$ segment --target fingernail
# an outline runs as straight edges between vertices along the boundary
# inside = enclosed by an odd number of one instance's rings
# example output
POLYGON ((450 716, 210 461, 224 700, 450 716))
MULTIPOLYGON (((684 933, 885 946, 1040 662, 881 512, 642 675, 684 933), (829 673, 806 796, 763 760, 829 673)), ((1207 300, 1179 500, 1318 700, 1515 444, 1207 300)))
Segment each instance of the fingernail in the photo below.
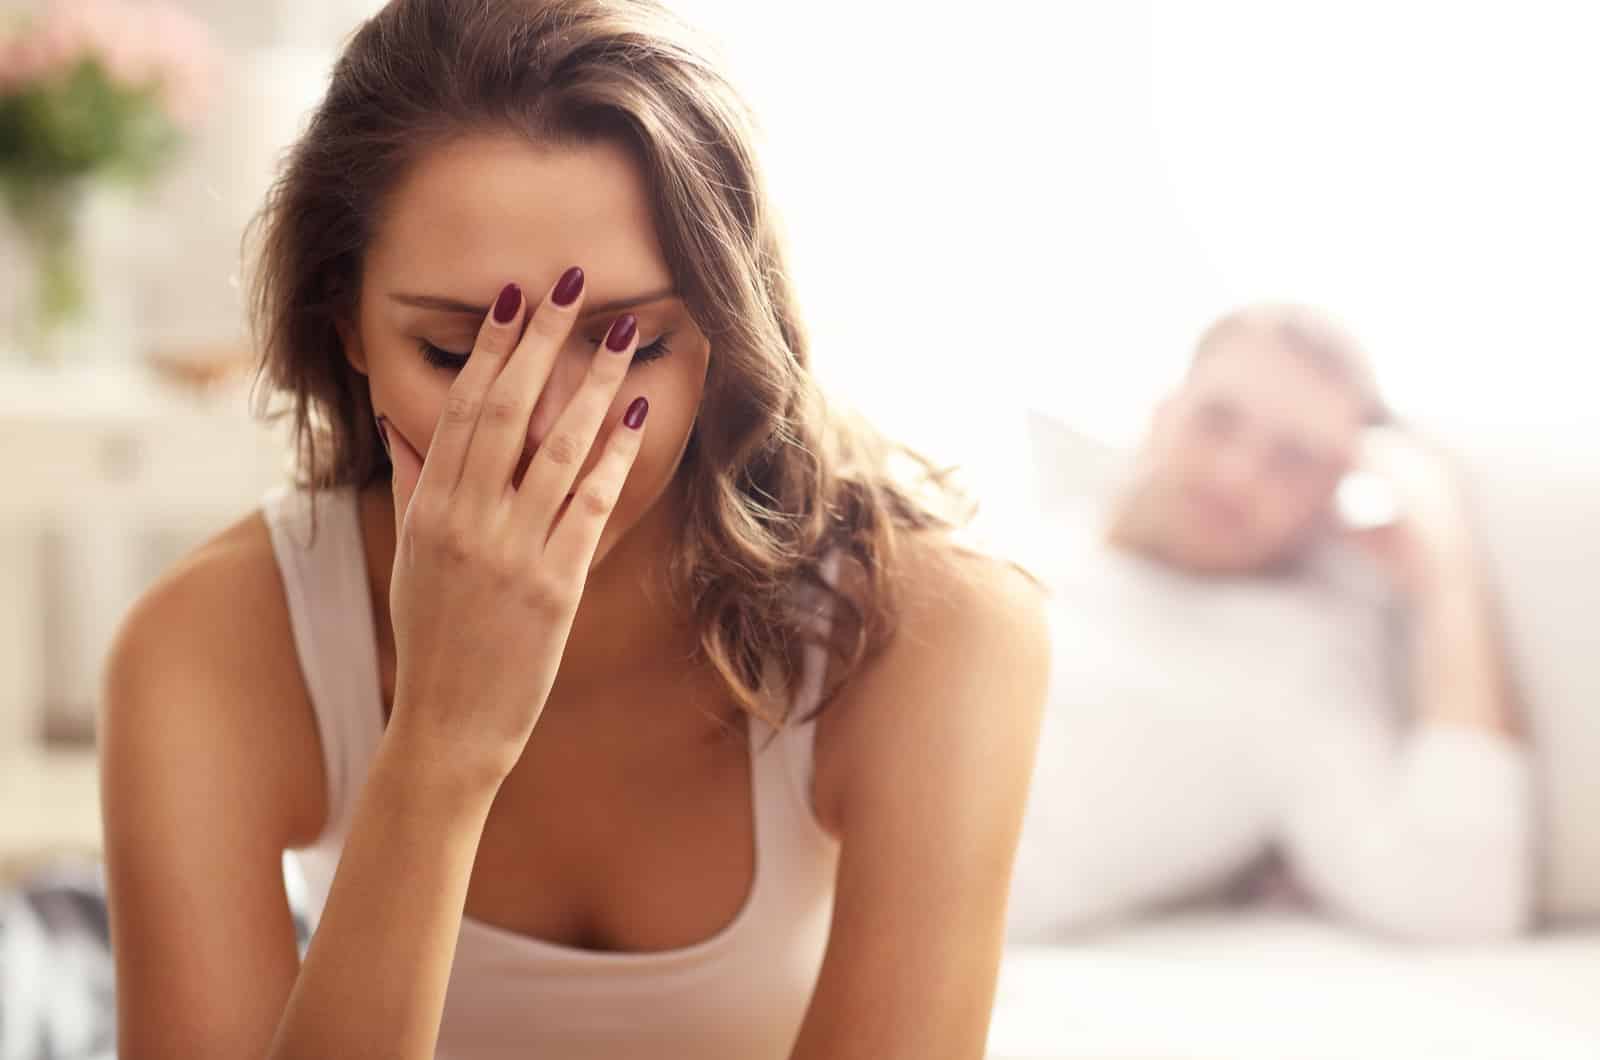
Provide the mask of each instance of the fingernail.
POLYGON ((376 421, 382 443, 383 443, 386 453, 392 457, 392 452, 388 432, 388 423, 387 418, 381 415, 376 415, 376 421))
POLYGON ((572 266, 564 273, 558 282, 551 295, 552 301, 558 306, 566 306, 575 301, 582 289, 584 281, 584 273, 580 267, 572 266))
POLYGON ((621 352, 633 338, 636 330, 636 317, 630 313, 624 313, 615 320, 609 329, 606 339, 606 344, 609 349, 615 352, 621 352))
POLYGON ((493 310, 493 318, 496 323, 502 325, 509 324, 520 307, 522 297, 520 287, 514 283, 508 283, 501 291, 495 303, 493 310))
POLYGON ((646 417, 648 409, 648 403, 644 395, 635 398, 626 411, 623 420, 624 424, 631 429, 637 429, 641 427, 646 417))

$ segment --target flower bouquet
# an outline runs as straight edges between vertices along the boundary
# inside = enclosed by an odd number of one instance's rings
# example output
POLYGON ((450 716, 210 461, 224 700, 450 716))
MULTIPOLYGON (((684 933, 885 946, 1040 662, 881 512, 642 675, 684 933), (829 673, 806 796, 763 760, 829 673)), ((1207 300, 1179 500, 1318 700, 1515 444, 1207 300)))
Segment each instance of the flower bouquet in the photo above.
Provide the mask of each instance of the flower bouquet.
POLYGON ((179 8, 162 0, 52 0, 40 8, 0 16, 0 203, 9 213, 38 277, 31 319, 21 331, 32 345, 81 313, 87 299, 78 250, 78 227, 86 192, 92 181, 110 179, 137 185, 148 181, 171 159, 207 104, 219 64, 219 54, 205 26, 179 8))

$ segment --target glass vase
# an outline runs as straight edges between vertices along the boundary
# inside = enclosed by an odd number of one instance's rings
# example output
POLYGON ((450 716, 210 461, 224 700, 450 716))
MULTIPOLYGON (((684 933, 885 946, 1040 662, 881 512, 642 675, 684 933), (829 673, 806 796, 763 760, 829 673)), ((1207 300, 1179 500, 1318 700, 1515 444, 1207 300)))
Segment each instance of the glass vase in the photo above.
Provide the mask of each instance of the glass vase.
POLYGON ((69 356, 74 334, 83 321, 88 300, 83 259, 81 221, 86 194, 83 181, 72 180, 41 187, 9 188, 4 200, 25 272, 30 273, 31 284, 24 284, 21 298, 13 305, 9 344, 24 363, 32 365, 56 365, 69 356))

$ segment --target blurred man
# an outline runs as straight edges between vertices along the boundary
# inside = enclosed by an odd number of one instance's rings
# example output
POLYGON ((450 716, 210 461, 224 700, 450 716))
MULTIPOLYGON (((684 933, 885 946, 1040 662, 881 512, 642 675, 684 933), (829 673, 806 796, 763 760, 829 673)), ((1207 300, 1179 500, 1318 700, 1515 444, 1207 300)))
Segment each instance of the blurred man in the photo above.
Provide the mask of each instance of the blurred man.
POLYGON ((1453 477, 1441 456, 1387 422, 1367 361, 1351 340, 1327 320, 1298 306, 1259 306, 1226 316, 1203 335, 1184 380, 1156 409, 1147 434, 1110 489, 1095 492, 1051 517, 1056 656, 1052 696, 1013 892, 1013 938, 1054 938, 1173 904, 1271 894, 1395 936, 1445 941, 1509 937, 1529 924, 1532 885, 1530 769, 1514 725, 1508 678, 1485 575, 1453 477), (1337 503, 1341 483, 1356 469, 1384 487, 1357 512, 1337 503))

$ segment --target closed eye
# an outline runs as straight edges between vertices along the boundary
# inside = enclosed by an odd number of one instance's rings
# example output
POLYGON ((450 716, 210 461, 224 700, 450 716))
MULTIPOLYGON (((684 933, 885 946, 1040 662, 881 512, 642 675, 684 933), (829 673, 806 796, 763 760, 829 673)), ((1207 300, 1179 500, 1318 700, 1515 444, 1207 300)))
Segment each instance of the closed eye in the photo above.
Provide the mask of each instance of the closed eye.
MULTIPOLYGON (((469 353, 458 353, 443 349, 426 340, 419 340, 419 348, 426 362, 438 369, 455 371, 463 367, 468 359, 469 353)), ((631 364, 640 364, 659 359, 672 351, 667 344, 672 335, 670 331, 665 333, 648 345, 642 345, 636 348, 631 364)), ((602 339, 588 339, 589 345, 598 347, 602 339)))
MULTIPOLYGON (((642 344, 636 348, 631 364, 645 363, 659 358, 671 352, 667 344, 673 333, 669 330, 648 345, 642 344)), ((604 337, 587 340, 591 345, 598 347, 604 337)))

